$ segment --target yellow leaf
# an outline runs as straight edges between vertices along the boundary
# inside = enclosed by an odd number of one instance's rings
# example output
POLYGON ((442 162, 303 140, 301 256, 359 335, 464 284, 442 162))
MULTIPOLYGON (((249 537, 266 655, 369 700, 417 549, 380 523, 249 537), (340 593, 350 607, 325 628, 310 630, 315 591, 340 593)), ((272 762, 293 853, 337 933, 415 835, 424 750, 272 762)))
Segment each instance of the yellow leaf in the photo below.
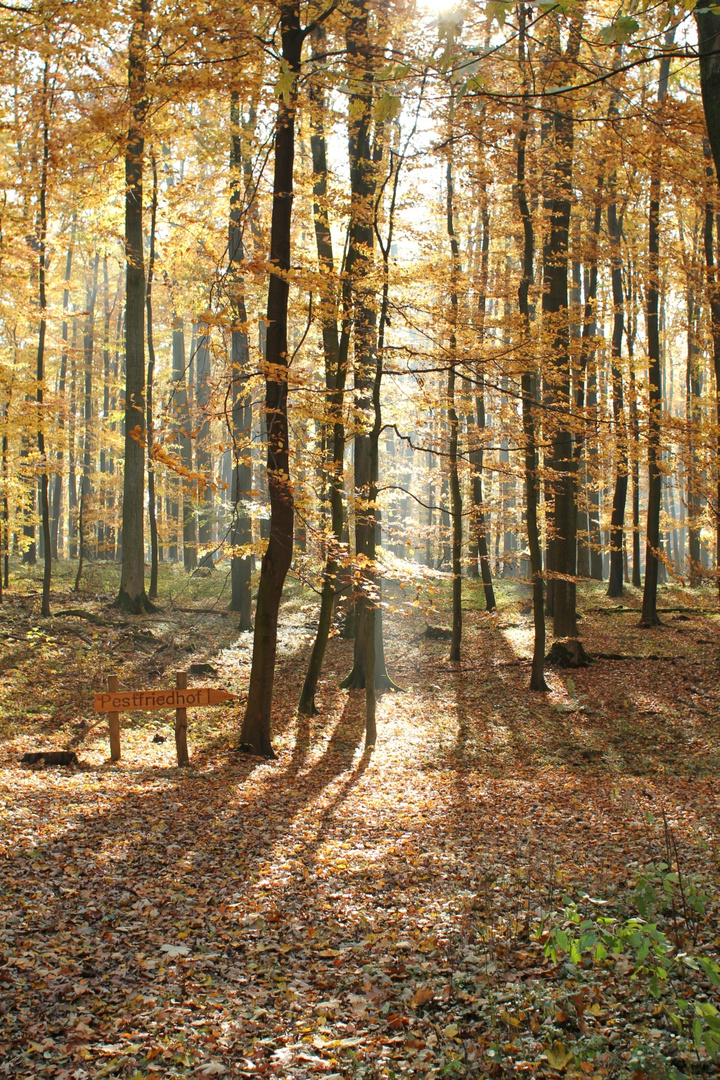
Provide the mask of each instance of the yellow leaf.
POLYGON ((423 1005, 432 1000, 434 993, 430 988, 423 988, 416 991, 416 992, 411 999, 410 1003, 411 1007, 415 1009, 423 1005))
POLYGON ((451 1023, 443 1029, 443 1033, 445 1037, 450 1038, 454 1038, 458 1033, 458 1025, 454 1023, 451 1023))
POLYGON ((545 1055, 550 1066, 557 1071, 563 1071, 567 1066, 573 1057, 572 1051, 566 1049, 563 1043, 556 1039, 551 1048, 546 1048, 545 1055))

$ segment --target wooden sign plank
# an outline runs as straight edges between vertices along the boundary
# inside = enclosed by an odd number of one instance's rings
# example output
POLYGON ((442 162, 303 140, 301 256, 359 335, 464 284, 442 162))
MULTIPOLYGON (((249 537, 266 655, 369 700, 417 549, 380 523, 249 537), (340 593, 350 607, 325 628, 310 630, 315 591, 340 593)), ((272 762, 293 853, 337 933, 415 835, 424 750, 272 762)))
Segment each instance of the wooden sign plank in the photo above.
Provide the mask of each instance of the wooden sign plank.
POLYGON ((129 710, 139 710, 152 711, 162 709, 182 709, 218 705, 229 701, 238 700, 236 696, 224 690, 213 688, 193 688, 185 689, 151 690, 95 693, 94 698, 94 711, 114 713, 129 710))

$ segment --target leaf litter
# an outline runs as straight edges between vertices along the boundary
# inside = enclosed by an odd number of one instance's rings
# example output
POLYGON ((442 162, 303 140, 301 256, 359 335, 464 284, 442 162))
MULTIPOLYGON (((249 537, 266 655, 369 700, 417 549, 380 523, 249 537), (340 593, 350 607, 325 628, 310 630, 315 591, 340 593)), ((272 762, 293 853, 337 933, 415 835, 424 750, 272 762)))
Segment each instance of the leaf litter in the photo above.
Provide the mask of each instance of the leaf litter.
MULTIPOLYGON (((152 667, 165 685, 181 663, 213 664, 220 684, 240 694, 247 685, 251 640, 218 616, 169 611, 123 628, 112 615, 85 628, 82 651, 59 619, 34 631, 31 613, 19 603, 9 612, 3 658, 7 659, 0 783, 0 1076, 57 1078, 182 1076, 357 1077, 521 1076, 618 1077, 716 1075, 716 1062, 672 1021, 666 997, 652 997, 624 955, 602 961, 548 954, 543 926, 559 925, 567 903, 620 917, 633 915, 638 878, 665 852, 664 811, 687 879, 703 879, 709 900, 695 921, 675 912, 678 950, 688 949, 691 928, 701 955, 717 961, 718 658, 715 617, 704 613, 651 632, 637 630, 632 615, 612 613, 598 591, 589 596, 582 634, 589 652, 632 655, 633 661, 602 661, 574 673, 550 671, 548 696, 527 693, 531 625, 507 588, 499 617, 468 608, 462 664, 448 664, 446 642, 420 639, 422 617, 385 619, 392 674, 405 692, 385 694, 378 704, 378 750, 364 754, 364 695, 336 689, 349 664, 351 643, 332 638, 318 698, 322 715, 309 720, 295 715, 311 632, 313 602, 297 591, 286 604, 276 684, 274 762, 239 755, 237 708, 190 712, 191 769, 174 768, 172 736, 159 745, 151 737, 169 725, 165 714, 123 716, 123 761, 108 763, 105 727, 90 713, 89 694, 103 686, 109 654, 123 685, 142 687, 152 667), (35 769, 17 763, 40 740, 48 750, 77 746, 81 768, 35 769), (18 640, 34 645, 18 657, 18 640)), ((679 982, 675 991, 711 1005, 718 994, 699 971, 692 986, 679 982)))

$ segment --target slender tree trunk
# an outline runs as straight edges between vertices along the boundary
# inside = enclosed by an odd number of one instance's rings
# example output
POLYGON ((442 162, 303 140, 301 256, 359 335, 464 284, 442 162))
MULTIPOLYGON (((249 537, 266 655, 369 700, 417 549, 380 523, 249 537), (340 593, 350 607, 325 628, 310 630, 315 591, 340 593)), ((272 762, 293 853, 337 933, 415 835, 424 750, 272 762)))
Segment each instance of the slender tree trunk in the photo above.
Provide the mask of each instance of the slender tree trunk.
POLYGON ((107 558, 111 535, 111 528, 108 518, 108 476, 109 452, 105 431, 108 421, 110 409, 110 336, 111 314, 107 252, 103 258, 103 395, 102 413, 103 421, 98 433, 98 440, 100 444, 99 462, 100 472, 100 490, 98 501, 101 512, 97 527, 97 536, 98 552, 101 557, 107 558))
POLYGON ((199 482, 199 501, 198 546, 203 552, 200 562, 201 566, 212 564, 212 553, 208 550, 212 543, 212 521, 213 497, 210 414, 211 345, 210 327, 201 321, 198 325, 195 356, 196 392, 195 399, 197 408, 199 429, 196 439, 196 463, 198 472, 203 477, 199 482))
POLYGON ((579 370, 575 374, 576 384, 574 398, 577 414, 585 418, 577 434, 574 451, 578 467, 584 468, 585 492, 583 513, 578 515, 578 521, 582 523, 582 533, 578 541, 578 576, 590 576, 590 498, 587 490, 588 486, 587 460, 588 450, 588 432, 589 428, 585 389, 589 381, 589 369, 595 358, 595 339, 597 335, 597 319, 596 312, 598 281, 598 244, 602 221, 601 194, 604 182, 602 175, 598 175, 594 210, 590 232, 585 270, 585 303, 583 312, 579 370))
MULTIPOLYGON (((537 399, 537 379, 528 365, 532 362, 528 356, 521 380, 526 498, 526 514, 532 581, 534 640, 530 690, 548 691, 544 675, 545 645, 546 637, 541 540, 537 516, 539 485, 535 414, 537 399)), ((526 150, 530 113, 526 103, 523 112, 520 131, 517 139, 516 188, 519 210, 523 226, 523 270, 518 293, 518 302, 525 345, 530 346, 530 316, 529 291, 534 275, 534 229, 526 192, 526 150)), ((519 7, 520 32, 519 39, 519 60, 522 69, 526 61, 526 29, 527 9, 524 4, 519 7)))
POLYGON ((77 395, 77 334, 78 320, 73 318, 70 354, 70 379, 68 441, 68 553, 70 560, 77 557, 77 536, 78 530, 77 511, 78 507, 77 492, 76 461, 77 395))
MULTIPOLYGON (((471 548, 474 560, 479 560, 487 611, 493 611, 496 607, 488 547, 488 534, 483 495, 484 442, 486 427, 484 372, 478 368, 475 406, 478 446, 470 452, 469 459, 472 469, 472 497, 473 507, 471 548)), ((478 336, 483 340, 486 314, 489 265, 490 221, 486 192, 482 209, 482 230, 478 310, 478 336)))
POLYGON ((246 709, 241 734, 241 741, 256 754, 274 757, 271 740, 271 710, 277 643, 278 612, 285 578, 292 560, 293 542, 294 504, 289 473, 287 394, 288 349, 287 332, 289 280, 286 273, 290 270, 296 95, 296 80, 301 68, 301 56, 305 33, 300 25, 299 0, 284 0, 280 10, 283 63, 292 84, 279 100, 275 131, 275 149, 270 261, 280 273, 271 273, 268 291, 265 412, 267 419, 267 471, 271 513, 269 543, 262 560, 256 610, 252 664, 246 709))
MULTIPOLYGON (((179 446, 181 463, 185 475, 189 476, 193 470, 192 423, 189 397, 192 380, 186 369, 184 329, 182 318, 175 313, 173 319, 172 353, 173 359, 172 374, 176 437, 179 446)), ((195 514, 191 496, 191 480, 182 481, 180 491, 182 498, 182 520, 183 562, 185 570, 189 573, 193 571, 197 564, 197 539, 195 514)))
MULTIPOLYGON (((313 165, 314 221, 318 262, 328 286, 328 294, 321 299, 321 319, 327 402, 324 443, 331 447, 327 469, 330 506, 330 533, 324 569, 318 625, 298 708, 303 715, 316 715, 315 697, 332 621, 333 609, 341 567, 340 562, 342 534, 344 521, 343 484, 345 437, 343 402, 346 381, 350 326, 349 310, 351 306, 350 285, 347 274, 343 282, 343 303, 344 313, 341 332, 338 337, 338 306, 333 279, 334 261, 327 203, 327 151, 323 120, 325 106, 324 93, 314 81, 310 88, 310 98, 315 110, 312 120, 311 146, 313 165)), ((314 39, 314 54, 320 48, 324 35, 314 39)))
POLYGON ((153 455, 154 428, 153 403, 155 364, 155 349, 154 345, 152 291, 155 257, 158 179, 156 158, 154 152, 150 154, 153 184, 151 202, 151 217, 145 302, 146 306, 148 363, 147 364, 147 396, 146 400, 148 496, 148 511, 151 547, 151 576, 148 596, 151 601, 158 598, 158 547, 157 504, 155 488, 155 463, 153 455))
POLYGON ((616 177, 614 173, 610 181, 611 200, 607 209, 607 218, 611 249, 611 276, 613 307, 613 327, 611 345, 613 412, 615 435, 615 461, 616 473, 610 531, 610 569, 607 596, 620 597, 624 593, 623 568, 624 523, 628 481, 628 461, 627 432, 623 396, 623 375, 621 366, 624 325, 624 303, 621 248, 622 214, 618 216, 616 198, 616 177))
POLYGON ((231 140, 230 159, 231 189, 228 234, 228 290, 232 317, 231 340, 231 410, 230 427, 233 461, 231 488, 233 505, 230 538, 234 553, 231 565, 231 610, 239 613, 238 629, 243 633, 252 629, 252 607, 251 584, 252 557, 249 550, 252 542, 252 525, 248 510, 252 486, 252 469, 250 461, 250 447, 252 436, 252 406, 247 384, 249 376, 249 347, 246 327, 247 313, 240 265, 244 256, 242 233, 242 206, 243 198, 242 175, 243 161, 239 93, 233 92, 230 105, 231 140), (244 549, 244 555, 235 554, 237 549, 244 549))
MULTIPOLYGON (((661 184, 661 151, 658 143, 653 150, 651 158, 648 253, 647 321, 649 405, 648 428, 648 498, 646 544, 646 565, 641 622, 642 627, 658 626, 660 622, 657 610, 657 590, 660 560, 660 515, 662 498, 661 445, 662 400, 662 378, 659 327, 659 227, 661 184)), ((660 61, 660 73, 657 116, 659 121, 666 93, 670 64, 669 57, 660 61)))
POLYGON ((83 359, 84 363, 83 456, 82 472, 80 482, 79 525, 78 550, 79 556, 74 591, 79 592, 85 558, 88 554, 87 541, 88 532, 86 527, 91 493, 92 449, 93 381, 94 345, 94 314, 96 299, 99 262, 99 253, 96 252, 86 290, 86 312, 83 337, 83 359))
POLYGON ((454 192, 452 158, 447 161, 446 178, 446 208, 447 230, 451 248, 450 335, 450 361, 447 380, 447 408, 450 433, 449 450, 450 489, 452 518, 452 634, 450 652, 450 661, 461 661, 462 621, 462 567, 461 562, 462 540, 462 501, 458 467, 459 429, 455 398, 458 305, 459 247, 455 231, 454 216, 454 192))
POLYGON ((151 0, 135 0, 128 57, 128 82, 131 112, 125 156, 126 334, 125 437, 122 525, 123 535, 121 585, 114 605, 130 613, 140 614, 153 608, 145 593, 144 570, 144 515, 146 416, 144 346, 145 283, 142 228, 144 139, 143 128, 148 105, 146 94, 146 55, 148 24, 151 0))
POLYGON ((41 522, 43 542, 43 585, 41 603, 41 616, 46 617, 50 616, 50 596, 52 561, 48 492, 48 472, 44 430, 44 421, 45 345, 47 322, 46 274, 47 204, 48 171, 50 156, 49 111, 51 107, 48 97, 49 60, 45 60, 43 71, 42 124, 42 155, 40 176, 38 234, 37 239, 38 267, 38 300, 40 315, 36 368, 37 390, 37 440, 41 471, 40 479, 41 522))
POLYGON ((57 467, 52 483, 51 545, 53 558, 58 559, 62 544, 61 516, 62 500, 62 464, 63 460, 62 435, 65 425, 64 405, 68 360, 68 328, 69 288, 71 276, 75 234, 75 219, 71 228, 71 238, 67 253, 65 271, 62 307, 63 315, 61 329, 61 338, 62 342, 58 386, 59 399, 63 404, 59 413, 58 424, 60 435, 60 448, 56 453, 57 467))
MULTIPOLYGON (((687 440, 687 485, 686 492, 688 541, 687 564, 690 588, 696 588, 701 584, 700 521, 702 506, 698 488, 702 469, 699 451, 701 440, 701 393, 702 363, 698 329, 701 307, 695 292, 699 283, 697 260, 697 230, 693 234, 690 264, 686 269, 687 347, 685 393, 687 440)), ((709 146, 706 139, 706 147, 709 154, 709 146)))

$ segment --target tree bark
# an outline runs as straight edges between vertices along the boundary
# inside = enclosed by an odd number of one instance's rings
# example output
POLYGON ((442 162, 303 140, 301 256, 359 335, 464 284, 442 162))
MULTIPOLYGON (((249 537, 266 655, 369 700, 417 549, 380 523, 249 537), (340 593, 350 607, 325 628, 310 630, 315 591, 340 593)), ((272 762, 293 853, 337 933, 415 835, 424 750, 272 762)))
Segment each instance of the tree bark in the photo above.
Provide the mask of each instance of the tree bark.
MULTIPOLYGON (((562 418, 571 408, 571 362, 569 346, 568 276, 568 250, 572 192, 574 118, 571 105, 561 100, 552 110, 547 122, 549 165, 546 169, 544 207, 549 217, 549 227, 543 247, 543 318, 551 343, 551 397, 558 415, 552 439, 552 459, 554 506, 552 552, 552 570, 555 576, 552 594, 555 636, 576 640, 578 636, 576 612, 576 482, 577 460, 573 451, 573 424, 562 418)), ((555 68, 560 60, 560 75, 576 58, 579 49, 582 13, 571 15, 568 43, 563 52, 559 23, 555 23, 551 43, 554 53, 555 68)))
POLYGON ((146 291, 147 341, 148 356, 147 371, 147 462, 148 484, 148 511, 151 547, 151 571, 148 597, 151 601, 158 598, 158 544, 157 507, 155 487, 155 463, 153 455, 154 424, 153 403, 155 365, 155 355, 153 325, 152 289, 154 269, 157 208, 157 166, 155 154, 151 153, 151 161, 153 184, 151 202, 151 214, 146 291))
MULTIPOLYGON (((621 597, 624 591, 623 564, 624 523, 628 481, 628 462, 627 429, 623 399, 622 344, 624 329, 624 301, 621 246, 622 216, 617 209, 616 174, 612 174, 610 181, 610 201, 606 210, 611 252, 611 278, 613 309, 613 326, 611 344, 611 361, 616 474, 610 528, 610 568, 607 595, 611 597, 621 597)), ((610 108, 610 114, 614 117, 617 113, 614 96, 610 108)))
POLYGON ((93 399, 94 329, 94 315, 96 299, 99 262, 99 253, 95 253, 93 266, 86 284, 86 305, 83 339, 84 382, 83 431, 83 459, 80 486, 78 529, 78 542, 79 556, 74 591, 79 592, 85 558, 88 554, 88 538, 87 517, 92 489, 92 433, 93 399))
POLYGON ((459 429, 455 398, 458 304, 459 247, 455 231, 454 214, 454 193, 452 157, 448 158, 446 172, 446 210, 447 230, 451 251, 450 325, 450 361, 447 380, 447 410, 450 435, 449 446, 450 496, 452 516, 452 634, 450 652, 450 661, 461 661, 462 624, 462 567, 461 562, 462 540, 462 501, 458 467, 459 429))
POLYGON ((143 127, 148 105, 146 93, 147 65, 146 47, 151 0, 135 0, 128 56, 128 77, 130 117, 125 154, 126 195, 125 200, 126 298, 125 445, 122 521, 123 537, 121 583, 115 605, 125 611, 138 614, 154 609, 145 592, 144 569, 144 515, 146 430, 144 344, 145 284, 142 229, 144 136, 143 127))
MULTIPOLYGON (((310 99, 314 109, 311 121, 311 145, 314 181, 313 190, 313 211, 318 263, 328 284, 328 294, 321 298, 321 324, 325 368, 326 410, 323 441, 330 450, 327 471, 330 507, 330 532, 324 569, 318 625, 298 708, 303 715, 315 715, 317 711, 315 696, 328 640, 341 565, 341 544, 344 519, 343 492, 344 452, 346 443, 343 410, 350 332, 349 311, 352 303, 348 275, 343 278, 343 317, 341 333, 338 337, 338 304, 333 280, 334 260, 327 202, 327 151, 323 120, 325 96, 314 79, 310 87, 310 99)), ((325 35, 315 35, 313 55, 320 46, 325 35)))
POLYGON ((285 578, 291 563, 293 546, 294 503, 289 471, 287 395, 288 357, 287 332, 292 210, 296 96, 296 82, 301 66, 302 47, 306 33, 300 26, 299 0, 285 0, 280 9, 282 57, 291 81, 279 99, 275 130, 275 147, 270 262, 276 269, 271 273, 268 291, 265 410, 267 421, 267 470, 271 517, 268 547, 262 559, 256 611, 252 664, 246 709, 241 734, 241 742, 254 753, 274 757, 271 740, 271 709, 277 645, 278 612, 285 578))
MULTIPOLYGON (((640 627, 652 627, 660 624, 657 608, 657 590, 660 560, 660 514, 662 497, 661 446, 662 401, 662 375, 660 355, 659 316, 659 227, 661 184, 661 147, 656 143, 651 156, 648 249, 647 324, 649 404, 648 427, 648 497, 646 543, 646 566, 640 627)), ((666 94, 670 63, 669 58, 663 58, 660 63, 657 117, 661 117, 663 104, 666 94)))
MULTIPOLYGON (((720 16, 710 6, 695 9, 699 46, 701 92, 708 136, 715 168, 716 183, 720 175, 720 16)), ((705 243, 707 286, 711 317, 711 330, 713 346, 713 362, 715 378, 715 407, 717 430, 715 453, 717 480, 715 515, 716 531, 716 582, 720 596, 720 284, 718 280, 712 240, 712 209, 708 227, 706 214, 705 243)))
MULTIPOLYGON (((471 552, 476 564, 479 558, 479 567, 485 595, 486 609, 491 613, 496 607, 488 547, 488 533, 483 494, 484 441, 486 428, 485 391, 484 374, 479 366, 477 373, 477 384, 475 398, 475 416, 478 444, 469 454, 469 461, 472 468, 472 502, 473 506, 471 552)), ((478 333, 482 342, 484 336, 489 266, 490 220, 486 192, 482 208, 482 230, 478 306, 478 333)))
MULTIPOLYGON (((349 66, 354 90, 350 99, 348 126, 348 152, 350 167, 351 204, 346 273, 351 284, 352 313, 354 321, 354 357, 355 407, 357 426, 354 444, 354 475, 356 518, 356 554, 370 564, 372 543, 369 530, 377 527, 377 515, 370 505, 370 494, 373 477, 372 446, 373 408, 372 399, 377 367, 377 317, 375 288, 371 278, 375 246, 374 224, 376 187, 376 169, 371 146, 371 131, 373 92, 373 54, 368 31, 369 13, 367 0, 351 0, 346 39, 349 66)), ((340 685, 344 688, 366 688, 366 623, 367 597, 361 589, 355 604, 355 630, 353 668, 340 685)), ((393 686, 385 667, 382 643, 382 621, 379 614, 374 620, 376 631, 372 638, 376 649, 375 688, 393 686)), ((378 132, 374 142, 379 145, 378 132)))
MULTIPOLYGON (((546 636, 541 542, 537 516, 539 485, 535 414, 537 398, 536 377, 528 365, 533 362, 527 356, 521 378, 523 431, 525 443, 524 454, 526 497, 526 514, 532 583, 534 634, 534 643, 530 687, 532 691, 548 691, 544 675, 545 649, 546 636)), ((534 275, 534 229, 526 192, 526 148, 530 116, 529 107, 525 104, 517 140, 516 187, 519 211, 523 226, 523 244, 522 275, 518 292, 518 302, 525 344, 530 345, 530 316, 529 291, 534 275)), ((521 69, 526 61, 526 27, 527 9, 524 4, 519 7, 520 32, 518 49, 521 69)))
POLYGON ((233 92, 230 105, 231 142, 230 155, 230 175, 231 181, 228 235, 228 289, 232 319, 231 336, 231 376, 230 380, 231 412, 229 427, 232 441, 233 462, 231 487, 232 503, 232 518, 230 538, 233 549, 231 568, 231 610, 239 613, 238 630, 245 633, 252 628, 252 606, 251 583, 252 557, 249 550, 252 540, 252 526, 248 508, 252 487, 252 469, 250 461, 250 445, 252 437, 252 405, 248 390, 249 366, 249 349, 247 333, 247 318, 241 266, 244 255, 242 228, 243 187, 242 183, 243 157, 239 93, 233 92), (236 549, 244 549, 245 555, 235 554, 236 549))
POLYGON ((38 300, 40 319, 36 365, 37 394, 37 440, 40 463, 40 482, 41 524, 43 540, 43 584, 41 602, 41 616, 50 617, 50 595, 52 563, 48 491, 49 482, 45 442, 43 409, 45 374, 44 362, 47 319, 46 277, 47 205, 48 170, 50 158, 49 103, 49 61, 45 60, 43 71, 42 120, 42 155, 40 172, 39 215, 37 241, 38 269, 38 300))

